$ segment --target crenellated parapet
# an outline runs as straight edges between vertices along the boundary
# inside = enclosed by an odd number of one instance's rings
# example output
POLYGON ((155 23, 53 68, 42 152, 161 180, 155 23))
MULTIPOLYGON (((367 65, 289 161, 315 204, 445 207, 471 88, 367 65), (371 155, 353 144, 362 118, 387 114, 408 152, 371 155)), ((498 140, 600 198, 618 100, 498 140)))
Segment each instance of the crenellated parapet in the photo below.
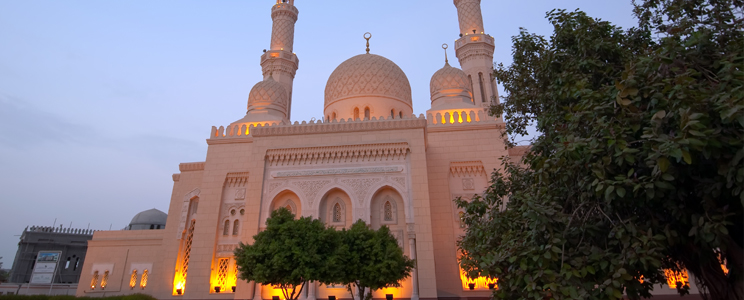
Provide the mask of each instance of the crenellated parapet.
POLYGON ((426 119, 422 113, 417 118, 414 114, 410 117, 390 116, 386 118, 383 117, 360 120, 345 119, 335 120, 315 120, 290 123, 285 121, 280 123, 251 124, 250 126, 242 125, 212 127, 212 131, 208 140, 208 144, 252 142, 254 137, 282 136, 293 135, 319 134, 381 130, 392 130, 422 128, 426 127, 426 119))

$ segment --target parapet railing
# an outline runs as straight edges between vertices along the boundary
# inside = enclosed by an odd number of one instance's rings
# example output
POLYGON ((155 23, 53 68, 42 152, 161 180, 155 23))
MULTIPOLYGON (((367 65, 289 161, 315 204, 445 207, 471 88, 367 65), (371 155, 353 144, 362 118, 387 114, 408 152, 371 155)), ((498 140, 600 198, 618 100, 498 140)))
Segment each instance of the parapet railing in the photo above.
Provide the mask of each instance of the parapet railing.
POLYGON ((428 126, 453 125, 466 125, 470 124, 475 125, 475 124, 494 123, 498 122, 498 119, 489 115, 481 109, 470 109, 468 110, 453 110, 442 113, 438 112, 434 114, 429 113, 427 117, 427 122, 428 126))
POLYGON ((32 226, 24 228, 24 232, 33 232, 54 233, 73 234, 86 235, 90 235, 99 230, 88 229, 66 228, 47 226, 32 226))
POLYGON ((392 116, 367 119, 363 119, 316 120, 306 121, 290 123, 285 121, 280 123, 268 123, 246 126, 245 124, 241 125, 213 127, 210 136, 210 140, 221 139, 232 139, 249 138, 263 136, 270 136, 293 135, 361 131, 372 130, 383 130, 417 128, 422 128, 426 126, 426 117, 421 113, 418 117, 414 115, 407 117, 392 116))

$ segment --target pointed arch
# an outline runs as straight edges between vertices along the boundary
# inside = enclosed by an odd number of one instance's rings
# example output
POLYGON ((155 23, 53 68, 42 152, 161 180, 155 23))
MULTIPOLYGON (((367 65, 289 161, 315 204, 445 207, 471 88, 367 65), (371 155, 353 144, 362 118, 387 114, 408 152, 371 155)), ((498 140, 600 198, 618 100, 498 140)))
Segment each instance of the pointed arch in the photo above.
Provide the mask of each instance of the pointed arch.
POLYGON ((484 104, 486 102, 486 98, 484 84, 485 84, 484 81, 483 73, 481 72, 478 74, 479 78, 479 86, 481 95, 481 99, 484 104))
POLYGON ((360 112, 358 107, 355 107, 353 111, 353 120, 355 121, 359 119, 360 119, 360 112))
POLYGON ((353 222, 352 214, 353 208, 351 199, 347 193, 339 188, 333 188, 325 193, 320 201, 318 210, 320 219, 328 225, 340 228, 345 228, 350 226, 353 222))
POLYGON ((389 186, 385 186, 378 189, 373 195, 370 204, 370 224, 372 229, 377 229, 383 226, 387 226, 398 241, 399 246, 403 249, 405 254, 409 251, 408 247, 404 247, 404 243, 407 233, 407 224, 405 220, 405 215, 402 208, 404 207, 403 197, 397 190, 389 186))
POLYGON ((364 112, 364 116, 365 120, 370 120, 371 118, 371 111, 369 107, 365 107, 364 112))
POLYGON ((273 197, 271 202, 269 206, 270 210, 266 215, 267 217, 270 216, 271 212, 282 207, 287 208, 298 218, 302 216, 302 205, 301 200, 297 193, 288 189, 286 189, 281 191, 273 197))

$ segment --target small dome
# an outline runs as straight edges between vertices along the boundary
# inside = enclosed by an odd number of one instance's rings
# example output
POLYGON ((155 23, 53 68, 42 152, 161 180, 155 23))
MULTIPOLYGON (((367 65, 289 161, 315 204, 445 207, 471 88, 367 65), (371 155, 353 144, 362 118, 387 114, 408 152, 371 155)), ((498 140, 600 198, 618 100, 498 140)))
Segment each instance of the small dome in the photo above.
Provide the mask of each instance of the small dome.
POLYGON ((284 86, 280 83, 275 81, 272 76, 268 76, 266 79, 254 85, 249 94, 248 107, 249 113, 252 109, 268 107, 273 104, 278 106, 286 110, 288 101, 288 95, 284 86))
POLYGON ((164 229, 166 224, 167 214, 155 208, 149 210, 143 211, 135 215, 127 228, 129 230, 156 229, 164 229))
POLYGON ((341 63, 329 77, 325 90, 325 108, 335 102, 346 99, 358 97, 373 97, 388 98, 399 101, 411 108, 412 104, 411 88, 408 78, 398 65, 386 58, 378 55, 368 53, 355 56, 341 63))
POLYGON ((432 77, 430 83, 430 89, 432 101, 437 93, 453 89, 464 90, 471 93, 469 81, 466 74, 460 69, 452 67, 446 62, 445 66, 436 72, 432 77))

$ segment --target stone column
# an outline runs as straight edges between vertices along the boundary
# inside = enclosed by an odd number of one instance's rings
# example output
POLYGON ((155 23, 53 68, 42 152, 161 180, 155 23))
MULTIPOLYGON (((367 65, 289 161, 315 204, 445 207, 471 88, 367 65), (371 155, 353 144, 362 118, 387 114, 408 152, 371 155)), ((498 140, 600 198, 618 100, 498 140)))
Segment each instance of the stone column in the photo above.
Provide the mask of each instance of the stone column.
MULTIPOLYGON (((413 224, 409 224, 409 230, 408 234, 409 244, 409 248, 410 258, 416 260, 416 238, 415 231, 411 229, 413 224)), ((415 266, 411 275, 412 289, 411 300, 419 300, 418 279, 417 273, 417 269, 415 266)))
POLYGON ((316 300, 316 283, 313 281, 309 282, 308 283, 308 292, 307 299, 310 300, 316 300))
POLYGON ((254 295, 253 300, 262 300, 262 288, 261 284, 256 282, 255 284, 254 295))

